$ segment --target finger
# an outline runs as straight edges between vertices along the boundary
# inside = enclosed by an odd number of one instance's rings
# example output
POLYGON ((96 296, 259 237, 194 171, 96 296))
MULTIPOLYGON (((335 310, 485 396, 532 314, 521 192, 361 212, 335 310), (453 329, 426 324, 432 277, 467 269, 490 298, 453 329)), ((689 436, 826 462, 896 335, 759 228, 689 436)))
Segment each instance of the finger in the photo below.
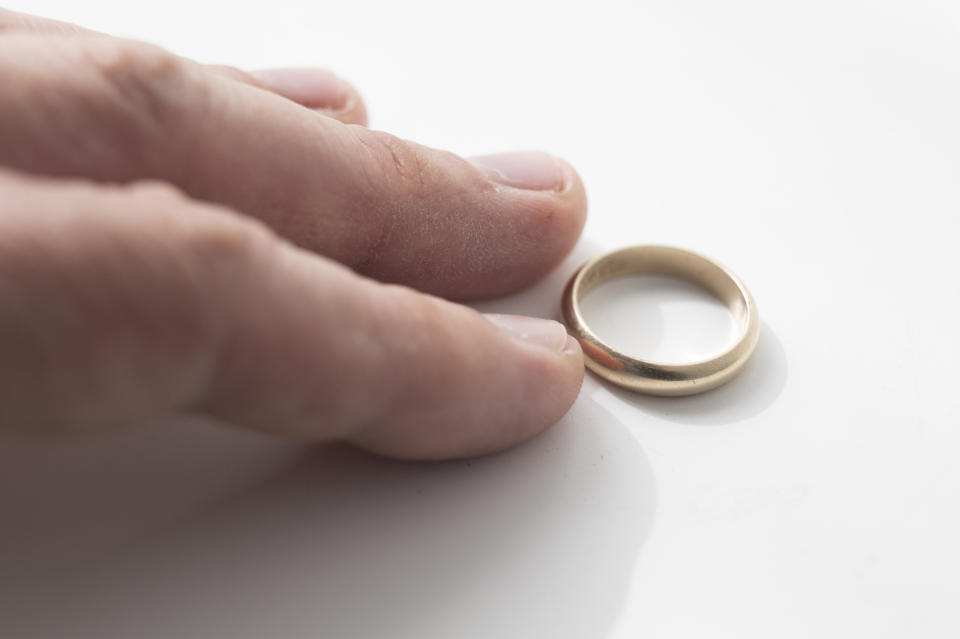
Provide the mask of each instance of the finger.
POLYGON ((24 32, 66 35, 87 34, 95 33, 69 23, 12 11, 0 8, 0 34, 19 31, 24 32))
POLYGON ((329 70, 321 68, 287 68, 267 69, 248 72, 233 67, 218 65, 209 65, 205 67, 212 72, 248 85, 273 92, 294 102, 347 124, 367 125, 367 113, 365 104, 358 90, 349 83, 329 70))
POLYGON ((558 323, 530 318, 485 318, 472 310, 400 287, 379 285, 276 238, 263 226, 219 207, 193 202, 164 186, 109 187, 0 174, 0 394, 0 427, 34 433, 78 432, 117 427, 169 412, 202 411, 246 427, 315 440, 345 439, 386 455, 415 458, 459 457, 494 451, 530 438, 560 418, 577 395, 583 372, 580 349, 558 323))
MULTIPOLYGON (((269 69, 250 72, 226 65, 203 65, 209 72, 262 89, 271 91, 302 105, 345 123, 367 125, 367 114, 365 104, 358 90, 349 83, 327 69, 317 68, 291 68, 269 69)), ((22 32, 51 35, 103 35, 72 24, 51 19, 0 9, 0 33, 22 32)))
POLYGON ((463 299, 491 296, 517 290, 541 277, 571 249, 582 228, 587 204, 582 184, 570 165, 539 152, 480 158, 478 164, 361 127, 345 125, 262 91, 203 72, 200 68, 153 47, 111 39, 58 39, 52 42, 13 36, 0 40, 0 84, 18 83, 18 90, 0 93, 0 163, 39 173, 86 176, 111 182, 154 177, 174 182, 194 197, 217 202, 256 216, 299 245, 328 256, 378 279, 406 284, 443 296, 463 299))

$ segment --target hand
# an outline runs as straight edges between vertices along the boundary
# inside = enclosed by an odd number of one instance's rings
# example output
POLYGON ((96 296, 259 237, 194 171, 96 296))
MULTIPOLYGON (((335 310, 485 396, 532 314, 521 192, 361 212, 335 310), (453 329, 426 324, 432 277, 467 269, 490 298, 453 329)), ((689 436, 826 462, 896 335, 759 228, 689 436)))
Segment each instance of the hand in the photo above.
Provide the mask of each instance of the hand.
POLYGON ((379 453, 408 458, 443 458, 487 453, 525 441, 561 418, 575 398, 583 376, 582 352, 556 321, 489 317, 440 298, 466 300, 506 294, 537 281, 569 251, 582 229, 586 206, 583 186, 570 165, 541 153, 521 153, 467 160, 367 129, 364 105, 355 89, 323 70, 283 70, 255 74, 193 63, 156 48, 0 9, 0 431, 34 434, 68 434, 121 427, 177 412, 204 412, 240 426, 314 440, 345 440, 379 453))

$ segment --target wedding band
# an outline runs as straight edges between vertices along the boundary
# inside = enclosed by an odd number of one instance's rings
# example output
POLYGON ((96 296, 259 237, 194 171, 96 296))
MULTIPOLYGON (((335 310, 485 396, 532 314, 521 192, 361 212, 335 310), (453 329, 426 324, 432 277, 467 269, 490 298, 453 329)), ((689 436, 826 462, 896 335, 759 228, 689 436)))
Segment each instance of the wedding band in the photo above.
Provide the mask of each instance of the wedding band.
POLYGON ((562 311, 564 321, 569 331, 581 344, 587 367, 601 377, 615 384, 641 393, 666 396, 679 396, 701 393, 725 383, 738 374, 753 352, 759 337, 759 322, 756 307, 751 295, 740 279, 726 268, 699 254, 678 248, 662 246, 635 246, 614 251, 587 262, 571 278, 563 294, 562 311), (668 276, 686 280, 701 286, 725 303, 741 328, 741 332, 735 344, 724 352, 712 358, 691 363, 673 364, 654 362, 631 357, 613 348, 598 337, 586 324, 580 306, 581 298, 600 284, 617 277, 636 274, 668 276))

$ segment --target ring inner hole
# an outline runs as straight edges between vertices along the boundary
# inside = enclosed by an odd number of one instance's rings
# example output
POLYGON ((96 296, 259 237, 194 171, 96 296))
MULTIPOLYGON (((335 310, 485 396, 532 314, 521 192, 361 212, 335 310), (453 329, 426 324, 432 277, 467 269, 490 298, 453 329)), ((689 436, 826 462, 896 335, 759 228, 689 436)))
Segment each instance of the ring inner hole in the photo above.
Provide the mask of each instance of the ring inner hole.
POLYGON ((701 286, 678 278, 655 275, 625 275, 601 283, 584 295, 580 302, 580 309, 591 331, 612 347, 634 358, 663 363, 689 363, 711 358, 730 348, 736 341, 742 329, 738 324, 743 318, 736 318, 723 302, 701 286))

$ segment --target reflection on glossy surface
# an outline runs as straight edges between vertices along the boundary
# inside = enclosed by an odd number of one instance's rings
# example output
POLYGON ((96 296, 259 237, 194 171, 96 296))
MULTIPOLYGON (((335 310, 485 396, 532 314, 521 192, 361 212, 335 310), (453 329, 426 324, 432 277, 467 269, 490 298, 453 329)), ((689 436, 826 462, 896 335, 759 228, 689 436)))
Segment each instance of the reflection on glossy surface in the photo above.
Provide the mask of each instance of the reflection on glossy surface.
POLYGON ((4 448, 2 455, 10 464, 0 494, 0 509, 18 514, 17 526, 0 531, 0 562, 17 576, 1 583, 6 629, 17 637, 379 637, 599 637, 619 616, 637 558, 652 523, 655 498, 650 464, 631 433, 591 400, 583 398, 555 429, 518 450, 478 460, 433 464, 398 463, 342 447, 309 448, 189 422, 169 423, 133 436, 56 450, 4 448))

